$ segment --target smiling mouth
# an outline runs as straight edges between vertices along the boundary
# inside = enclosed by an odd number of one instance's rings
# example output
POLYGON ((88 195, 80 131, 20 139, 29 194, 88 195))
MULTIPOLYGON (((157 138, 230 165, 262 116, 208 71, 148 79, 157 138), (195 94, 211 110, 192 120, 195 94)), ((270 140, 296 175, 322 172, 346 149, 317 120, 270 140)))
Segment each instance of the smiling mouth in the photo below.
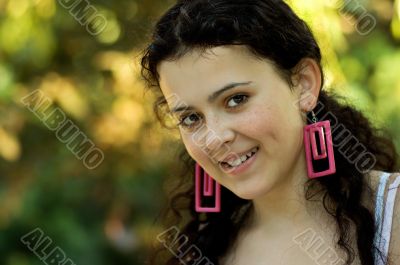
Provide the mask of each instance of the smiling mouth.
POLYGON ((259 148, 259 146, 257 146, 249 151, 247 154, 243 155, 239 158, 233 161, 227 162, 219 162, 224 169, 231 169, 239 166, 245 162, 255 154, 258 152, 259 148))

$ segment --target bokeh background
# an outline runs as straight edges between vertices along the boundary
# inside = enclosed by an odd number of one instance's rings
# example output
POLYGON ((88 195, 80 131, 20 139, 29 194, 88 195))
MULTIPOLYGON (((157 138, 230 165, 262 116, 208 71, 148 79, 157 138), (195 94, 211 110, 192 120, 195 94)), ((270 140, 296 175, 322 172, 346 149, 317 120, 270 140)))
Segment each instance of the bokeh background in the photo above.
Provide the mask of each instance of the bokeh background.
MULTIPOLYGON (((164 200, 163 181, 170 176, 176 167, 176 150, 180 140, 177 132, 162 129, 156 121, 152 112, 152 94, 144 92, 144 84, 140 77, 138 64, 141 50, 149 39, 149 31, 154 22, 173 2, 164 0, 120 0, 116 1, 96 0, 0 0, 0 265, 45 264, 20 238, 38 227, 52 242, 50 249, 57 246, 76 264, 117 265, 142 264, 148 246, 154 242, 160 229, 154 221, 164 200), (37 89, 58 108, 104 153, 104 159, 96 168, 90 169, 77 157, 35 113, 22 103, 21 99, 37 89), (100 20, 91 26, 89 15, 101 15, 107 22, 103 28, 100 20), (96 26, 103 29, 95 33, 96 26), (78 4, 74 9, 67 5, 78 4)), ((377 125, 388 129, 400 149, 400 0, 320 0, 294 0, 288 2, 311 26, 322 48, 328 88, 346 96, 350 102, 362 110, 377 125), (368 30, 372 17, 377 24, 368 30)))

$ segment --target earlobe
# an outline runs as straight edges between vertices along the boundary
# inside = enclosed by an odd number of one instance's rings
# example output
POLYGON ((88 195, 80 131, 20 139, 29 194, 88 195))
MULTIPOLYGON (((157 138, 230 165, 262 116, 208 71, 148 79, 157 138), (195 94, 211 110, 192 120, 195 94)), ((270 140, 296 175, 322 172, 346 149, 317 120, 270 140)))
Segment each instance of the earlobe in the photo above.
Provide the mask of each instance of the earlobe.
POLYGON ((316 106, 321 86, 322 81, 320 68, 319 67, 315 60, 309 58, 305 58, 299 63, 299 67, 297 71, 297 75, 298 87, 300 90, 300 109, 304 111, 311 111, 316 106))

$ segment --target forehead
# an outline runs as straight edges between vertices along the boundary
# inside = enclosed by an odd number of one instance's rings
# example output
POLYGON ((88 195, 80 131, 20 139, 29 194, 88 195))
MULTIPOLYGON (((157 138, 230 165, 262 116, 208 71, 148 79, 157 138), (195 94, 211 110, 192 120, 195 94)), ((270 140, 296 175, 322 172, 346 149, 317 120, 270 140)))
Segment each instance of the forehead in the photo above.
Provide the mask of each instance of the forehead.
POLYGON ((257 77, 264 74, 265 71, 271 71, 272 67, 268 67, 269 63, 265 60, 257 59, 244 45, 232 45, 228 46, 220 46, 209 49, 204 52, 197 50, 193 50, 177 60, 171 61, 162 61, 158 67, 158 71, 160 78, 160 86, 163 93, 167 100, 172 97, 171 95, 177 96, 186 101, 190 101, 193 99, 200 101, 216 90, 231 82, 239 82, 256 81, 257 77))

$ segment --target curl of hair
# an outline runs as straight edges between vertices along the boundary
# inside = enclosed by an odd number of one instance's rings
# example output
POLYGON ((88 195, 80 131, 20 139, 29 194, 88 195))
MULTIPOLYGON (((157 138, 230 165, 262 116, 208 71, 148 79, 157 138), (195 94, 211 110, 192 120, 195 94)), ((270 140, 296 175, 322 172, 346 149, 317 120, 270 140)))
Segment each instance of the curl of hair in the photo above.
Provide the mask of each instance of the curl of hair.
MULTIPOLYGON (((280 0, 181 0, 165 12, 155 25, 151 42, 144 50, 141 60, 141 74, 149 89, 159 96, 154 103, 154 111, 159 121, 164 125, 162 107, 166 107, 166 101, 161 92, 157 67, 160 62, 166 60, 176 60, 195 48, 203 52, 210 48, 223 45, 246 45, 251 54, 260 59, 268 60, 273 63, 278 73, 292 86, 292 76, 302 58, 311 58, 318 63, 323 78, 320 49, 308 25, 296 15, 286 3, 280 0)), ((239 231, 249 220, 253 206, 251 201, 240 198, 221 185, 221 198, 223 211, 219 213, 198 213, 194 211, 194 162, 182 145, 179 159, 183 166, 179 175, 179 182, 171 190, 171 195, 164 210, 159 217, 164 227, 174 225, 180 227, 180 232, 188 238, 189 242, 199 248, 204 256, 214 264, 218 264, 218 258, 223 256, 234 243, 239 231)), ((307 200, 311 200, 316 194, 322 194, 321 206, 336 220, 338 236, 337 245, 344 250, 347 256, 346 264, 352 264, 356 254, 351 245, 351 224, 355 227, 357 251, 362 265, 372 265, 376 263, 374 251, 379 252, 379 259, 384 256, 373 242, 376 228, 373 214, 361 202, 361 197, 364 192, 373 193, 365 179, 365 172, 359 168, 335 148, 336 173, 322 178, 309 179, 304 187, 307 200)), ((374 127, 362 113, 338 95, 324 91, 322 83, 318 101, 324 106, 317 114, 317 119, 329 119, 331 123, 338 122, 358 140, 374 158, 372 169, 392 172, 398 170, 398 157, 393 143, 387 131, 374 127)), ((157 258, 164 260, 163 264, 180 264, 179 259, 174 256, 163 246, 157 246, 152 251, 147 264, 159 264, 157 258), (164 252, 165 258, 160 253, 164 252)), ((332 127, 333 145, 345 148, 348 135, 332 127)))

